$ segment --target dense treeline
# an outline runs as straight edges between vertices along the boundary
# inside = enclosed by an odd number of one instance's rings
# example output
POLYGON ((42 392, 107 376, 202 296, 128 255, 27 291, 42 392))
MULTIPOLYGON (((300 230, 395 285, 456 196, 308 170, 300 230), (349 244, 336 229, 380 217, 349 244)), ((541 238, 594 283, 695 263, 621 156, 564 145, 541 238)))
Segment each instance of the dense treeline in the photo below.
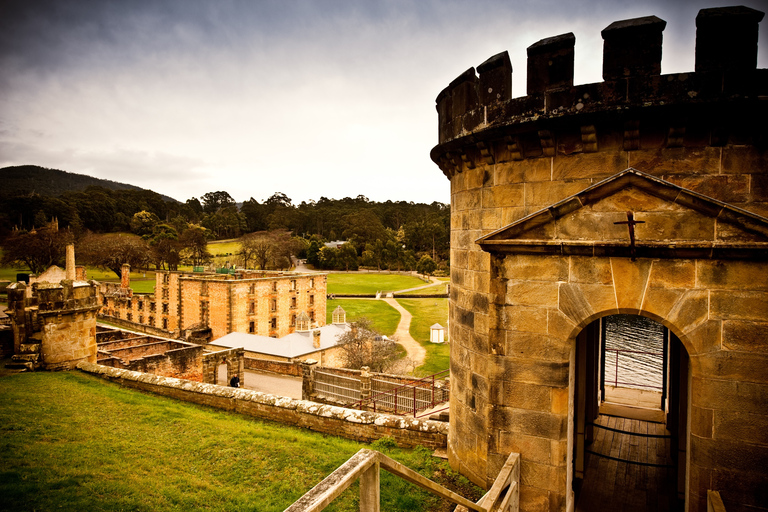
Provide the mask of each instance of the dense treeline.
POLYGON ((84 241, 89 257, 105 268, 115 268, 115 258, 123 257, 133 265, 172 268, 185 261, 199 266, 211 260, 204 246, 207 240, 240 238, 243 248, 238 265, 279 268, 290 264, 290 255, 299 255, 320 268, 356 270, 360 265, 382 269, 419 269, 431 272, 437 267, 446 267, 449 254, 449 206, 442 203, 425 204, 400 201, 375 202, 363 197, 336 199, 322 198, 296 205, 283 193, 275 193, 262 203, 252 198, 238 206, 228 192, 210 192, 181 204, 148 190, 113 190, 99 186, 89 186, 85 190, 64 192, 55 197, 33 193, 12 195, 4 194, 0 199, 0 235, 5 241, 3 245, 18 245, 22 234, 43 233, 52 219, 56 219, 59 229, 67 230, 75 240, 84 241), (109 233, 133 233, 139 241, 128 242, 115 236, 107 237, 109 233), (119 241, 130 246, 125 255, 108 249, 119 241), (348 243, 329 247, 325 243, 339 239, 348 243), (140 251, 139 243, 144 243, 148 250, 140 251))

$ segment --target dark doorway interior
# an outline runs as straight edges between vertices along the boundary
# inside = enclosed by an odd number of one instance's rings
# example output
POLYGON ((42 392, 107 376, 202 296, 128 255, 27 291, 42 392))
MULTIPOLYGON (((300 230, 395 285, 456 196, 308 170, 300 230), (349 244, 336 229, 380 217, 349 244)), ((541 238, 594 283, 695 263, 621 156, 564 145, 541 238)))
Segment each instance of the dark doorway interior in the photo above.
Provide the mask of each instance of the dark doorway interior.
POLYGON ((677 337, 666 328, 646 318, 629 315, 616 315, 597 320, 586 327, 577 338, 574 407, 574 465, 573 469, 576 510, 582 512, 603 510, 628 511, 682 511, 682 498, 685 485, 685 463, 688 366, 687 353, 677 337))

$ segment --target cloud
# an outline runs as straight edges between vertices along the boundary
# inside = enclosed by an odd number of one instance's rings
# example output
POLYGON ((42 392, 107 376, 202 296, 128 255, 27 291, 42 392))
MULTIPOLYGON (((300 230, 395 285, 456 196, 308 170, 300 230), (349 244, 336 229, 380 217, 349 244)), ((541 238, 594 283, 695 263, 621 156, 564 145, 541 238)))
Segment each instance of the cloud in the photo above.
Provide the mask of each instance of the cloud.
MULTIPOLYGON (((655 14, 669 22, 665 37, 663 73, 692 71, 696 12, 707 3, 652 1, 641 3, 623 1, 557 2, 550 0, 488 1, 389 0, 384 2, 284 0, 206 2, 202 0, 61 1, 39 0, 32 2, 5 2, 0 9, 0 162, 38 164, 127 182, 182 199, 225 188, 235 199, 265 198, 280 189, 295 200, 364 195, 377 200, 449 201, 447 181, 427 155, 437 141, 436 95, 456 76, 501 51, 509 51, 513 66, 513 94, 526 94, 526 48, 541 39, 571 31, 576 35, 576 84, 601 81, 602 40, 599 32, 615 20, 655 14)), ((766 68, 766 39, 761 38, 760 63, 766 68)))

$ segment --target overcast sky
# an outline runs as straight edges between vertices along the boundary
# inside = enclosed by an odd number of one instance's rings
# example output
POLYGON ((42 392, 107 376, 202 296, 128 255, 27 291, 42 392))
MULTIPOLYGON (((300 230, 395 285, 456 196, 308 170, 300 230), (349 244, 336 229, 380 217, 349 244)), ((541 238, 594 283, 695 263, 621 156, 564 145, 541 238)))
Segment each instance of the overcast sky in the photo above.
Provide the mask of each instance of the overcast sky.
MULTIPOLYGON (((295 202, 362 195, 377 201, 449 202, 449 183, 428 155, 437 140, 436 96, 453 78, 506 49, 513 64, 513 96, 525 95, 527 47, 541 39, 573 31, 576 37, 576 84, 601 81, 602 30, 614 21, 654 14, 665 21, 662 74, 694 70, 695 16, 701 8, 741 4, 766 12, 768 1, 606 0, 573 1, 527 0, 393 0, 387 1, 345 0, 140 0, 94 1, 0 0, 0 166, 33 164, 136 185, 182 200, 223 189, 238 201, 263 200, 279 190, 295 202)), ((762 21, 757 67, 768 68, 768 37, 762 21)))

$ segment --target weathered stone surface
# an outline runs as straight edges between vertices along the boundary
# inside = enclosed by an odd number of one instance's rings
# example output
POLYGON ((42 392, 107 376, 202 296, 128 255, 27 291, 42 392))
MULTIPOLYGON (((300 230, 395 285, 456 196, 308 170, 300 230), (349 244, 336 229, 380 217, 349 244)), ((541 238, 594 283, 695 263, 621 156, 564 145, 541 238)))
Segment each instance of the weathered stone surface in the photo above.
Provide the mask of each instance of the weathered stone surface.
POLYGON ((767 321, 756 322, 752 321, 727 321, 723 322, 723 347, 731 350, 748 351, 764 353, 768 353, 768 318, 767 321))
POLYGON ((712 291, 710 296, 711 304, 711 315, 713 319, 736 320, 763 321, 768 320, 768 292, 759 291, 755 292, 739 291, 712 291))
POLYGON ((587 257, 570 257, 570 283, 603 284, 607 285, 613 283, 613 275, 610 260, 604 259, 598 259, 587 257))
MULTIPOLYGON (((741 8, 701 11, 705 67, 700 72, 660 76, 661 20, 649 19, 619 21, 607 30, 608 79, 602 83, 563 87, 462 112, 440 110, 441 140, 431 156, 452 179, 452 204, 475 217, 452 217, 452 250, 467 251, 481 247, 492 254, 495 262, 488 270, 462 256, 454 266, 453 284, 463 289, 450 296, 463 310, 476 312, 475 323, 488 338, 487 353, 468 325, 451 318, 452 342, 466 348, 472 373, 488 376, 487 390, 493 406, 483 404, 486 383, 478 380, 476 393, 459 393, 451 407, 471 412, 457 417, 472 424, 450 435, 464 451, 452 453, 452 463, 489 485, 507 448, 522 452, 521 510, 561 511, 574 508, 572 489, 565 476, 572 455, 567 448, 569 408, 570 365, 578 332, 605 314, 633 313, 660 321, 679 337, 691 359, 689 481, 685 504, 690 512, 706 511, 706 491, 720 488, 730 511, 765 505, 759 499, 768 464, 765 435, 767 413, 768 266, 757 245, 766 241, 767 222, 742 211, 768 216, 768 179, 766 175, 766 115, 764 71, 744 64, 745 52, 738 52, 738 74, 731 67, 733 49, 757 46, 757 23, 763 14, 741 8), (629 232, 625 223, 629 211, 642 223, 635 226, 636 261, 631 261, 629 232), (491 292, 486 311, 474 307, 465 291, 491 292), (448 170, 443 156, 449 152, 471 161, 448 170), (745 39, 714 38, 722 24, 729 33, 745 33, 745 39), (613 180, 597 183, 629 168, 638 169, 613 180), (481 200, 461 195, 480 191, 481 200), (475 241, 495 230, 494 238, 475 241)), ((532 77, 536 84, 554 83, 549 77, 532 77)))

